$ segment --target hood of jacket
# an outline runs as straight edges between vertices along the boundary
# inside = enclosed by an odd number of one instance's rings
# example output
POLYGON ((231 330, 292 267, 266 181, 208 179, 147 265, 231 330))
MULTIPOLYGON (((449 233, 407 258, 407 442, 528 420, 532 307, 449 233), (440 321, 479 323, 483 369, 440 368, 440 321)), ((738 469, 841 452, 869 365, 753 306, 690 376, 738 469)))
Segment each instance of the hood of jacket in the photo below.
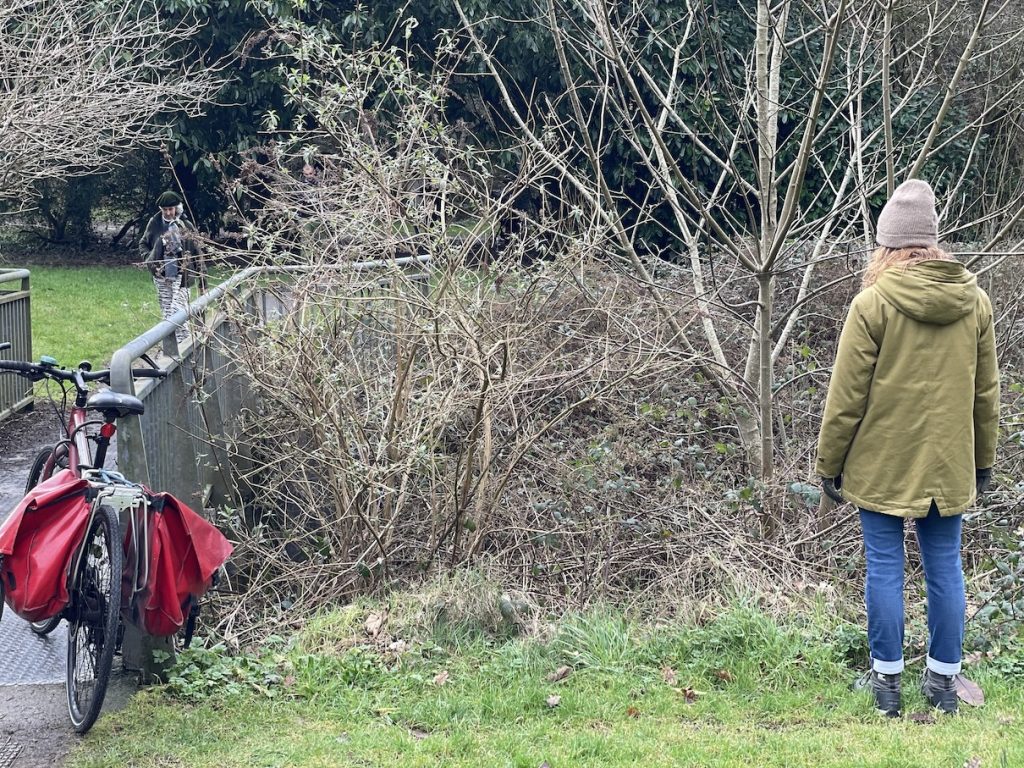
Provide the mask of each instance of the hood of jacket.
POLYGON ((959 320, 973 310, 978 300, 977 279, 959 261, 931 260, 918 263, 904 270, 897 267, 884 270, 875 282, 875 287, 884 298, 894 305, 899 312, 917 321, 937 325, 947 325, 959 320))

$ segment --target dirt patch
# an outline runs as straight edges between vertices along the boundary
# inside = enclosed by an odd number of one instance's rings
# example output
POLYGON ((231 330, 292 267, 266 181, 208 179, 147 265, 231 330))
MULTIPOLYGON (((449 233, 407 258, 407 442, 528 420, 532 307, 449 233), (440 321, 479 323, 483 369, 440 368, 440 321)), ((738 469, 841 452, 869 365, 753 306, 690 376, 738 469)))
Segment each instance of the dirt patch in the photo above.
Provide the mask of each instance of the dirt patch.
POLYGON ((48 401, 37 401, 34 410, 15 414, 0 422, 0 456, 7 456, 13 452, 20 452, 26 444, 34 446, 53 443, 58 430, 56 417, 48 401))

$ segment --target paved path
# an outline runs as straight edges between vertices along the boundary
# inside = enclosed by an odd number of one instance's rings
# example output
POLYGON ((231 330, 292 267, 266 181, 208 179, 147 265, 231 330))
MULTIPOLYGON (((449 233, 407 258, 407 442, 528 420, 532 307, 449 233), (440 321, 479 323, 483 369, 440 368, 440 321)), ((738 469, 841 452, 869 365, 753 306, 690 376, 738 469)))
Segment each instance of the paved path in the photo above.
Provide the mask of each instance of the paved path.
POLYGON ((42 446, 32 445, 14 445, 7 454, 0 456, 0 523, 6 518, 11 510, 21 498, 32 460, 42 446))

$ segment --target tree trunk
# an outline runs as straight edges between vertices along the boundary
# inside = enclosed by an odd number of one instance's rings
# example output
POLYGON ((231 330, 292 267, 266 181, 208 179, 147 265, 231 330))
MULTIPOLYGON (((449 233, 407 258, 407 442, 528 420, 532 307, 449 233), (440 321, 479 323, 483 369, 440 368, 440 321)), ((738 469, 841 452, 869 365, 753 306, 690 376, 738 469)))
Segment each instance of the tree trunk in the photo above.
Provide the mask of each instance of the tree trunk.
POLYGON ((772 479, 774 469, 773 454, 774 431, 772 414, 773 396, 773 375, 771 326, 773 279, 770 273, 765 272, 758 275, 758 295, 759 303, 757 331, 759 366, 759 409, 760 435, 760 478, 766 482, 772 479))

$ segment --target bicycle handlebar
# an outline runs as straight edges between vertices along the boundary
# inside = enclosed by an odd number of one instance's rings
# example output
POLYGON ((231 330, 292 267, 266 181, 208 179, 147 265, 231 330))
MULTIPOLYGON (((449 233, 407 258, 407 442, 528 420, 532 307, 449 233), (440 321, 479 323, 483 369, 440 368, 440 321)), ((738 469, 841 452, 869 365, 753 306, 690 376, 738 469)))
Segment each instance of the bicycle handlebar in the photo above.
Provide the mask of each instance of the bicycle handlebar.
POLYGON ((0 351, 3 351, 11 348, 12 346, 11 342, 0 342, 0 351))
MULTIPOLYGON (((65 381, 76 383, 79 378, 83 382, 99 381, 109 384, 110 376, 110 370, 88 371, 79 369, 71 370, 33 363, 29 363, 18 361, 0 361, 0 372, 5 371, 12 372, 30 378, 34 381, 50 378, 59 381, 65 381)), ((132 369, 131 373, 134 378, 164 378, 168 375, 166 371, 148 368, 146 369, 132 369)))

